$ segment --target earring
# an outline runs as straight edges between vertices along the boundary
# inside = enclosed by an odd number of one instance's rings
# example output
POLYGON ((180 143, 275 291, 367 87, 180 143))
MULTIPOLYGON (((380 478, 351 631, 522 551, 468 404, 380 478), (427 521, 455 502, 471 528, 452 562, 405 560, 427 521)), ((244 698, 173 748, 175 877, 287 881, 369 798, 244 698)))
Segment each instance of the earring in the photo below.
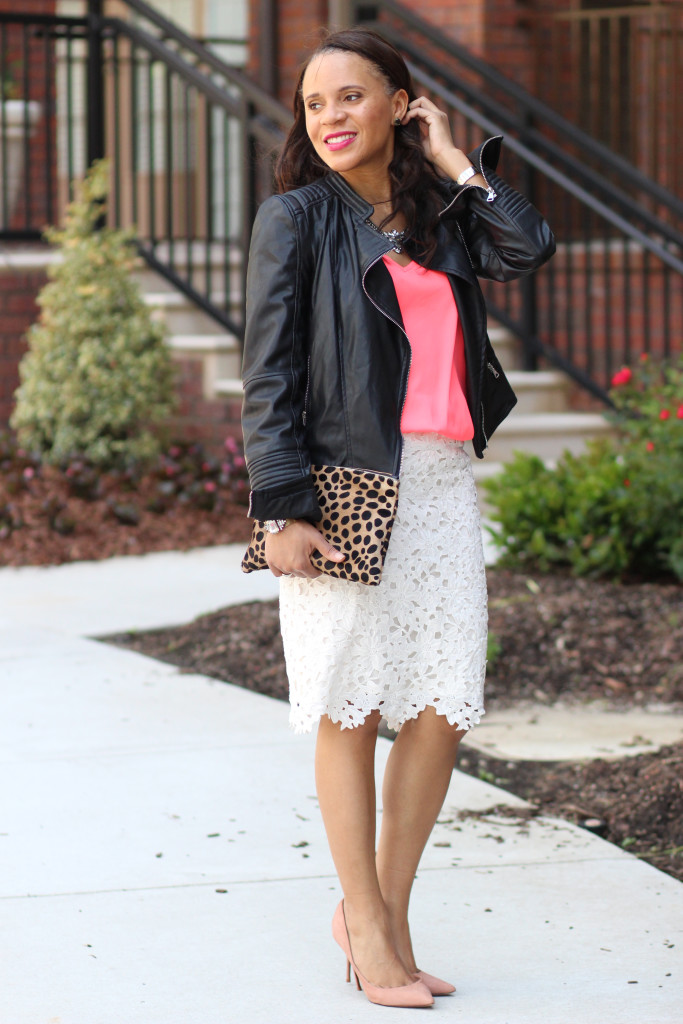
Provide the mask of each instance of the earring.
POLYGON ((394 120, 394 125, 398 127, 401 126, 401 118, 397 116, 394 120))

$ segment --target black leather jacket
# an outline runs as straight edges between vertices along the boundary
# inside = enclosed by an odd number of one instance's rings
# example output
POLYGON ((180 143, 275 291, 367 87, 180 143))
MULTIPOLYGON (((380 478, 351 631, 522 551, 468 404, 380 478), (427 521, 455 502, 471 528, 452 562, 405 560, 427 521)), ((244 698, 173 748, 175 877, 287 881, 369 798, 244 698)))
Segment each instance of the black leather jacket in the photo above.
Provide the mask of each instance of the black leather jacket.
MULTIPOLYGON (((402 449, 400 423, 411 356, 392 279, 381 258, 391 247, 384 237, 366 223, 373 210, 337 173, 331 173, 315 183, 266 200, 258 211, 252 236, 247 281, 247 320, 243 366, 244 399, 242 420, 246 459, 252 491, 249 514, 258 519, 321 517, 310 474, 310 465, 341 465, 399 475, 402 449)), ((480 458, 492 433, 517 401, 493 352, 486 331, 486 310, 477 275, 503 282, 534 271, 554 253, 553 235, 538 211, 495 174, 502 138, 488 139, 470 158, 482 172, 490 189, 444 182, 444 204, 436 253, 429 268, 448 273, 463 327, 467 369, 467 398, 475 429, 473 449, 480 458)))

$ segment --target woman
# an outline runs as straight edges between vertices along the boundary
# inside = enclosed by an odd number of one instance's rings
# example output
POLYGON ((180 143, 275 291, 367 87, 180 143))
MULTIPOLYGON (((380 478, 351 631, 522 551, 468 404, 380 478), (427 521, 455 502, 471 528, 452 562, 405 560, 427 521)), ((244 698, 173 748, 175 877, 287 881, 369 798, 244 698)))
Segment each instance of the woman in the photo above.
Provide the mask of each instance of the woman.
POLYGON ((461 737, 483 714, 487 616, 481 536, 471 467, 462 442, 471 438, 476 455, 516 401, 486 337, 485 307, 475 274, 504 281, 536 269, 554 252, 553 237, 539 213, 495 175, 501 139, 488 140, 470 159, 453 143, 447 117, 426 97, 416 97, 401 54, 372 31, 348 30, 329 35, 301 72, 294 101, 295 122, 283 149, 277 172, 280 194, 262 204, 254 226, 248 276, 243 425, 252 492, 250 514, 267 524, 266 558, 273 574, 281 578, 280 607, 294 728, 302 732, 317 724, 316 784, 325 827, 344 896, 333 918, 333 931, 369 1000, 389 1006, 427 1006, 454 986, 419 970, 412 950, 407 907, 418 862, 446 795, 461 737), (345 559, 317 530, 320 512, 310 465, 358 467, 400 477, 398 507, 381 583, 374 588, 320 574, 309 558, 315 550, 334 563, 345 559), (381 834, 375 850, 374 754, 380 717, 398 732, 386 766, 381 834))

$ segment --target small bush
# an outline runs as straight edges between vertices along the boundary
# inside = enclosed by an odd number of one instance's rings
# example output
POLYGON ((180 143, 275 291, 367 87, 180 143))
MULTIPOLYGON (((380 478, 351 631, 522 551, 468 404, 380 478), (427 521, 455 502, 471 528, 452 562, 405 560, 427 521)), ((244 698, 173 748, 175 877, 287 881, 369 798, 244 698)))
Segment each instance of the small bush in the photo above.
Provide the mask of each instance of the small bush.
POLYGON ((590 443, 585 453, 575 457, 566 451, 552 470, 536 457, 518 452, 501 474, 484 484, 497 526, 491 532, 503 565, 546 570, 566 565, 577 575, 624 577, 631 574, 650 579, 672 573, 683 581, 683 361, 656 364, 644 355, 636 368, 625 367, 613 377, 611 395, 615 408, 616 437, 590 443))
POLYGON ((76 456, 102 467, 114 467, 131 459, 151 461, 161 449, 157 431, 172 411, 174 396, 173 370, 162 327, 154 323, 131 274, 135 260, 132 233, 100 227, 108 188, 106 161, 95 163, 80 188, 79 197, 69 205, 63 229, 48 228, 46 238, 59 245, 64 259, 50 270, 51 280, 39 294, 40 318, 28 333, 29 350, 20 365, 21 384, 16 393, 16 406, 11 421, 24 447, 41 455, 44 461, 57 464, 76 456))

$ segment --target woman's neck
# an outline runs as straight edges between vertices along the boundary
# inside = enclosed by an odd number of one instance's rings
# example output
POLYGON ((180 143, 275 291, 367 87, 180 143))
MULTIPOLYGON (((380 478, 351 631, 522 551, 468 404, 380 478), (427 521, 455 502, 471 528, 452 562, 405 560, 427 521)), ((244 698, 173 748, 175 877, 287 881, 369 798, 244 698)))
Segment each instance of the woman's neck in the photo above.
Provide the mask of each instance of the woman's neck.
POLYGON ((381 175, 340 174, 344 179, 358 195, 374 208, 370 218, 376 226, 382 225, 384 230, 394 229, 403 230, 406 226, 405 217, 401 214, 391 218, 390 222, 385 222, 392 209, 391 184, 388 172, 381 175))
POLYGON ((380 175, 376 174, 348 173, 340 172, 342 177, 358 195, 372 206, 377 206, 386 214, 391 204, 391 182, 388 172, 380 175))

